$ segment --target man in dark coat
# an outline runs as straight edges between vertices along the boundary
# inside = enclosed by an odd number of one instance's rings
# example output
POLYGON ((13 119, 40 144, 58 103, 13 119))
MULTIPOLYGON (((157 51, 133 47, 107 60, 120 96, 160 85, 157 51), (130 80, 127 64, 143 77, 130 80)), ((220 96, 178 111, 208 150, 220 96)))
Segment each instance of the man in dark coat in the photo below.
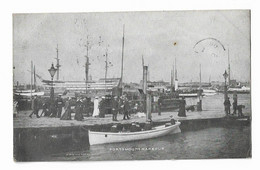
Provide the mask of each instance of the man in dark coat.
POLYGON ((61 99, 61 94, 59 94, 58 97, 55 102, 55 105, 57 109, 57 118, 60 118, 61 117, 62 109, 62 108, 64 104, 62 97, 61 99))
POLYGON ((42 116, 44 114, 45 117, 49 116, 49 112, 48 107, 49 109, 48 104, 48 103, 47 99, 44 99, 42 106, 42 110, 43 108, 41 115, 39 116, 42 116))
POLYGON ((227 98, 224 102, 224 104, 226 115, 230 114, 230 108, 231 104, 228 96, 227 98))
POLYGON ((163 98, 159 97, 158 102, 158 115, 161 115, 161 109, 162 103, 162 99, 163 98))
POLYGON ((186 112, 185 108, 186 102, 183 96, 182 100, 180 100, 179 110, 178 115, 180 117, 186 117, 186 112))
POLYGON ((128 100, 129 99, 125 98, 124 103, 124 115, 123 120, 130 119, 129 114, 130 109, 130 105, 128 100))
POLYGON ((245 106, 243 105, 238 105, 237 107, 238 113, 238 117, 243 117, 244 116, 242 112, 243 108, 245 108, 245 106))
POLYGON ((117 96, 115 96, 112 100, 112 115, 113 113, 112 120, 115 121, 119 121, 117 120, 118 108, 118 104, 119 106, 117 96))
POLYGON ((32 117, 32 115, 35 114, 37 118, 40 118, 39 114, 38 116, 39 106, 39 101, 37 95, 35 95, 32 101, 32 107, 33 111, 32 112, 29 116, 31 119, 32 117))
POLYGON ((83 109, 83 103, 81 98, 78 98, 76 102, 76 105, 75 112, 76 110, 75 117, 74 119, 78 121, 82 121, 84 118, 82 113, 83 109))

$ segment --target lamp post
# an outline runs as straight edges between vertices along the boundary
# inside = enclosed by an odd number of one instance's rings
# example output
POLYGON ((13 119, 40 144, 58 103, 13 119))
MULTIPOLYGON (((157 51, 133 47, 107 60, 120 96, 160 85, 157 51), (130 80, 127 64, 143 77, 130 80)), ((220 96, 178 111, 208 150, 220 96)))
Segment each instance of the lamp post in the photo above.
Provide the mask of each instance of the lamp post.
POLYGON ((227 91, 227 87, 226 80, 229 75, 227 74, 226 69, 223 75, 224 79, 225 79, 224 92, 224 99, 226 100, 228 97, 227 91))
POLYGON ((53 78, 57 70, 55 67, 54 69, 53 62, 50 69, 48 69, 48 70, 51 76, 51 81, 52 81, 51 86, 50 97, 52 103, 54 100, 54 93, 53 82, 53 78))

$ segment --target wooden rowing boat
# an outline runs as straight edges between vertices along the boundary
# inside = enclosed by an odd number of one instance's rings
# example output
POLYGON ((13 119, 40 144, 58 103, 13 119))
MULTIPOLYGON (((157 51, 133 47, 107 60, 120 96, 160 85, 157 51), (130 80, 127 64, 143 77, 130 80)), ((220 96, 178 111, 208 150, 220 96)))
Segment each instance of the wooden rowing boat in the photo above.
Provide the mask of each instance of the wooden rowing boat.
POLYGON ((141 140, 145 139, 149 139, 158 137, 170 134, 178 133, 182 132, 181 131, 179 127, 181 123, 177 121, 174 125, 167 126, 167 127, 164 125, 155 127, 151 130, 142 131, 134 132, 100 132, 90 131, 89 129, 89 141, 90 145, 104 144, 107 143, 117 143, 131 141, 141 140))

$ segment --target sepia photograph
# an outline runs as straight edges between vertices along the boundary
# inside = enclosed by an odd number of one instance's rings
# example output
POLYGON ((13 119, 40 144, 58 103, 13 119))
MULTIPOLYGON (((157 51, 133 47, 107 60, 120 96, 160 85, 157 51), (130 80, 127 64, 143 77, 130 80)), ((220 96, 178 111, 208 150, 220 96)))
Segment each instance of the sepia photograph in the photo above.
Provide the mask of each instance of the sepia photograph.
POLYGON ((252 146, 251 123, 252 119, 251 98, 251 10, 242 9, 240 10, 196 10, 162 11, 102 12, 59 13, 13 13, 12 17, 13 41, 13 94, 13 159, 17 162, 75 161, 160 160, 215 159, 244 159, 252 157, 252 146))

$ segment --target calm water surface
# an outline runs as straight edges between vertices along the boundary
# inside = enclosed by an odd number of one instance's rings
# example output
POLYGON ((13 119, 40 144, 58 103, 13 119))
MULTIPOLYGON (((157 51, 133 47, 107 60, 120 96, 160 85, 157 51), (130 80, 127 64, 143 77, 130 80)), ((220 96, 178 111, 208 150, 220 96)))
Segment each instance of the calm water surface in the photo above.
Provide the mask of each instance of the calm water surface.
MULTIPOLYGON (((64 160, 71 161, 84 161, 88 160, 92 161, 101 160, 132 160, 175 159, 196 159, 219 158, 242 158, 251 157, 251 126, 237 126, 225 127, 219 126, 217 127, 210 127, 203 129, 190 131, 186 131, 181 133, 162 137, 153 139, 139 141, 114 144, 110 144, 91 146, 81 150, 60 153, 50 155, 46 158, 42 158, 42 160, 60 161, 64 160)), ((212 96, 203 97, 203 109, 208 110, 223 109, 223 94, 212 96)), ((251 114, 250 107, 250 94, 238 94, 238 104, 242 104, 246 106, 244 111, 246 115, 251 114)), ((187 101, 187 104, 194 102, 193 100, 187 101)), ((230 95, 231 102, 232 104, 232 95, 230 95)))
POLYGON ((231 127, 229 128, 217 127, 210 128, 194 131, 185 132, 154 139, 140 141, 115 144, 110 144, 91 146, 86 150, 62 153, 49 157, 52 161, 59 160, 101 160, 142 160, 165 159, 196 159, 219 158, 241 158, 250 157, 251 152, 250 139, 250 127, 231 127))

